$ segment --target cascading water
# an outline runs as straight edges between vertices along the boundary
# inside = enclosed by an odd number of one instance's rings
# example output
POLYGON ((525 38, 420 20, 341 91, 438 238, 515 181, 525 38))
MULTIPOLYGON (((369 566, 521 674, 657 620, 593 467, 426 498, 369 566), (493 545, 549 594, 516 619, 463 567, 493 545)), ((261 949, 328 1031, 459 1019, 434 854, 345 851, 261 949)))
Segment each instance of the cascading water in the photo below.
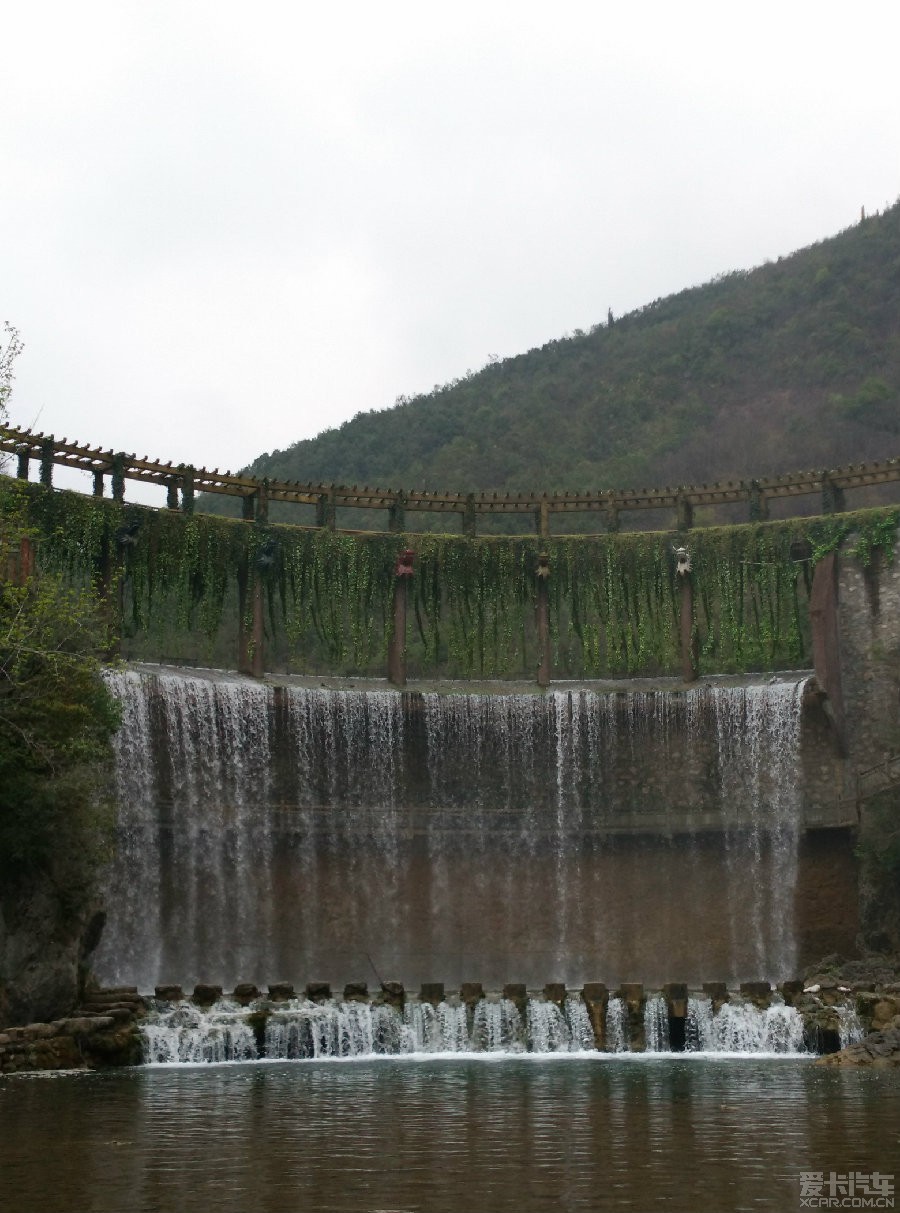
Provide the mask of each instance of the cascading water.
POLYGON ((765 1008, 759 1008, 749 1003, 725 1003, 715 1012, 709 999, 689 998, 685 1036, 685 1050, 689 1052, 748 1053, 795 1053, 804 1051, 804 1026, 802 1018, 795 1008, 776 1002, 765 1008))
MULTIPOLYGON (((569 994, 561 1005, 545 998, 529 997, 523 1018, 513 1001, 498 997, 481 998, 472 1008, 456 1001, 426 1002, 408 1000, 402 1010, 381 1002, 295 999, 273 1004, 260 1003, 244 1008, 225 998, 209 1008, 199 1008, 189 1001, 155 1003, 141 1025, 145 1060, 150 1063, 193 1063, 255 1060, 261 1057, 282 1060, 332 1059, 421 1054, 568 1054, 598 1051, 586 1005, 579 996, 569 994)), ((726 1003, 714 1012, 709 999, 690 998, 684 1053, 753 1054, 795 1054, 804 1052, 804 1025, 798 1011, 779 1002, 763 1009, 744 1002, 726 1003)), ((662 1054, 670 1051, 666 1000, 658 996, 648 999, 644 1007, 645 1053, 662 1054)), ((607 1006, 605 1052, 610 1055, 632 1054, 626 1034, 627 1012, 623 1000, 611 997, 607 1006)), ((849 1039, 859 1030, 849 1025, 852 1010, 841 1008, 849 1039)))
POLYGON ((476 978, 494 989, 515 978, 537 987, 562 976, 570 986, 586 980, 658 982, 728 976, 733 980, 792 977, 797 957, 792 905, 802 807, 797 778, 801 681, 749 687, 699 686, 682 692, 556 690, 548 694, 438 694, 261 684, 233 676, 139 668, 107 675, 124 711, 118 740, 119 846, 107 887, 108 925, 93 965, 101 981, 151 990, 157 983, 308 981, 343 982, 377 974, 411 984, 436 978, 454 985, 476 978))
POLYGON ((644 1019, 646 1046, 647 1052, 664 1052, 669 1050, 669 1029, 667 1005, 664 998, 657 996, 647 1000, 644 1009, 644 1019))

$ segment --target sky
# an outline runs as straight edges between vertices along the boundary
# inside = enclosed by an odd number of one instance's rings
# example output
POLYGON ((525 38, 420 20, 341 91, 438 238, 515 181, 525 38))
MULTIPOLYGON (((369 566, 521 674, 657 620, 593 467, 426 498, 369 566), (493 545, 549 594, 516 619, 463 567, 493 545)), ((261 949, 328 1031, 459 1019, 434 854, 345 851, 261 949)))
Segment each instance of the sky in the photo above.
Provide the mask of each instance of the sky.
POLYGON ((483 366, 711 278, 788 254, 891 204, 900 196, 900 91, 896 84, 895 6, 880 0, 858 9, 804 0, 737 6, 686 0, 682 3, 456 3, 443 10, 419 3, 305 5, 272 1, 31 2, 8 8, 0 24, 0 318, 15 325, 24 343, 9 404, 10 421, 71 440, 224 471, 483 366))

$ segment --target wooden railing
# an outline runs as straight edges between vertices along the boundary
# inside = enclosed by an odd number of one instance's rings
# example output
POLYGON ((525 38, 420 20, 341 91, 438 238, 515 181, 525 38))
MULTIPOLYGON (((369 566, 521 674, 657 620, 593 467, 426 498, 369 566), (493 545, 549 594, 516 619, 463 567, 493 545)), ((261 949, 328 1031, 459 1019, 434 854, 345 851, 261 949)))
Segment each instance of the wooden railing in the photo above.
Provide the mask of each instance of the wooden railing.
POLYGON ((193 512, 196 493, 205 492, 242 498, 242 517, 265 521, 270 501, 315 506, 315 526, 335 528, 338 508, 388 510, 390 530, 405 531, 408 512, 459 513, 464 535, 475 536, 478 517, 488 514, 532 514, 538 535, 550 534, 550 516, 592 512, 603 518, 605 531, 619 531, 621 513, 636 510, 673 510, 678 530, 691 528, 696 507, 746 503, 750 521, 767 519, 771 500, 816 495, 819 499, 813 513, 836 513, 844 509, 847 490, 900 481, 900 458, 829 470, 815 470, 764 478, 675 487, 587 492, 479 493, 418 491, 271 480, 201 468, 87 446, 24 429, 0 425, 0 452, 15 456, 17 477, 28 480, 31 462, 38 464, 41 483, 51 487, 54 466, 74 468, 92 474, 94 495, 103 496, 107 477, 113 499, 123 501, 126 480, 166 487, 168 508, 193 512))

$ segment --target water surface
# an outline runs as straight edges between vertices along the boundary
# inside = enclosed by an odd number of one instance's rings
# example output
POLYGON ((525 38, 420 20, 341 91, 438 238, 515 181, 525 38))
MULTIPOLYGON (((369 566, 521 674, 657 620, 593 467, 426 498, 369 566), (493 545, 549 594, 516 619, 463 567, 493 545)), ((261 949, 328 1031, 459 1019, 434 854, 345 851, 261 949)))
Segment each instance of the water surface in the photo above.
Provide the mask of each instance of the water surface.
POLYGON ((900 1173, 900 1084, 891 1073, 822 1068, 800 1059, 560 1056, 493 1057, 489 1055, 141 1068, 107 1073, 9 1077, 0 1081, 0 1208, 5 1213, 167 1213, 187 1208, 223 1213, 338 1213, 544 1213, 548 1210, 674 1210, 707 1211, 800 1209, 800 1171, 900 1173))

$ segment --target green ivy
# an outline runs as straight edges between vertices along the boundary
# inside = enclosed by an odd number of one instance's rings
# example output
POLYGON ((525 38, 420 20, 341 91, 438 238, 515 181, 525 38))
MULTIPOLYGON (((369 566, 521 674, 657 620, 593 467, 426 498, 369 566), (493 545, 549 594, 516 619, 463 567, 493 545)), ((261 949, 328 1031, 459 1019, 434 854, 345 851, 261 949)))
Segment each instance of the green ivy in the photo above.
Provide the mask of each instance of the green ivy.
POLYGON ((483 537, 359 533, 242 521, 133 506, 0 477, 0 519, 24 511, 38 542, 40 563, 75 585, 90 585, 105 595, 111 615, 118 612, 125 640, 141 655, 161 659, 218 659, 233 666, 240 623, 249 632, 254 608, 250 587, 259 582, 266 600, 266 648, 284 668, 335 673, 382 674, 390 637, 396 561, 404 546, 415 549, 415 572, 409 587, 408 657, 412 674, 451 677, 532 677, 539 659, 535 620, 538 557, 548 555, 551 635, 556 676, 580 678, 673 674, 680 670, 681 587, 675 569, 674 547, 686 541, 692 560, 694 638, 703 674, 803 667, 811 660, 807 603, 815 563, 837 548, 866 568, 893 557, 900 513, 896 507, 816 518, 692 530, 687 536, 656 532, 574 537, 483 537))

